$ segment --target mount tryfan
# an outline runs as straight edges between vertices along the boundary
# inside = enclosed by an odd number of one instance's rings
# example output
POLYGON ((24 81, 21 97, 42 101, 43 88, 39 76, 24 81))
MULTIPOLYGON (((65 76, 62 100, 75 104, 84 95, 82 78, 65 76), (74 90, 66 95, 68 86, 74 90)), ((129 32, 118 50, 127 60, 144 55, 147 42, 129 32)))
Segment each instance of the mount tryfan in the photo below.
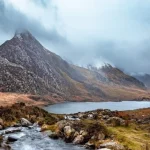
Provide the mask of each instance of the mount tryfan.
MULTIPOLYGON (((17 79, 19 83, 15 86, 14 84, 12 89, 11 87, 11 83, 9 84, 7 79, 5 79, 6 82, 1 85, 2 88, 3 86, 3 91, 6 91, 27 92, 35 94, 48 94, 52 92, 65 96, 69 95, 73 92, 71 90, 76 91, 73 85, 68 81, 66 77, 67 75, 74 79, 81 78, 79 73, 72 69, 68 63, 60 58, 60 57, 44 48, 28 31, 25 31, 21 33, 16 33, 14 37, 10 40, 5 42, 0 48, 0 56, 4 58, 8 61, 14 64, 19 65, 16 69, 16 71, 12 72, 13 70, 10 66, 10 70, 11 68, 9 75, 13 76, 12 77, 12 82, 16 78, 18 78, 17 79), (28 75, 20 74, 19 72, 20 67, 28 75), (33 85, 28 84, 28 80, 32 83, 33 81, 33 85), (27 76, 26 80, 24 81, 24 76, 27 76), (15 77, 15 73, 18 76, 18 77, 15 77), (9 88, 6 87, 9 86, 9 88)), ((6 78, 4 75, 1 77, 6 78)), ((5 80, 3 78, 2 81, 4 81, 5 80)))
POLYGON ((53 53, 46 49, 35 39, 31 33, 26 31, 16 33, 12 39, 7 41, 0 46, 0 92, 8 92, 25 93, 37 95, 47 95, 55 97, 55 99, 60 98, 68 100, 84 100, 88 101, 113 100, 121 100, 142 98, 147 96, 147 92, 143 83, 131 76, 127 75, 117 68, 107 65, 99 69, 92 67, 87 69, 76 66, 70 64, 59 56, 53 53))

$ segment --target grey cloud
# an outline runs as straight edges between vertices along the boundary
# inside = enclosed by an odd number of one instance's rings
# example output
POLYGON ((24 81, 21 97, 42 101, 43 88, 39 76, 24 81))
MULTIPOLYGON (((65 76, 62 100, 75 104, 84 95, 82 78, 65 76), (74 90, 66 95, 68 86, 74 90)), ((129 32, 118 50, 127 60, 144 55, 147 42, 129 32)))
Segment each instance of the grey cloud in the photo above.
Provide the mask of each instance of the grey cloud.
POLYGON ((0 30, 4 31, 2 32, 10 33, 14 32, 19 29, 25 29, 30 31, 35 36, 42 40, 44 40, 56 42, 64 42, 66 39, 59 34, 55 29, 51 30, 49 30, 45 29, 43 25, 41 24, 39 20, 36 20, 27 16, 14 8, 13 6, 9 4, 6 5, 6 2, 2 0, 0 2, 0 30))
MULTIPOLYGON (((64 0, 64 4, 61 0, 59 1, 64 8, 59 11, 60 6, 56 5, 56 7, 52 6, 55 10, 56 23, 59 17, 56 15, 59 15, 62 20, 65 29, 67 33, 67 39, 60 35, 59 31, 55 29, 48 31, 42 24, 39 20, 34 20, 24 14, 20 12, 10 5, 5 5, 6 0, 0 0, 0 30, 7 32, 13 32, 19 28, 25 28, 32 32, 43 44, 51 50, 67 60, 69 60, 75 64, 82 66, 87 66, 85 65, 92 64, 98 66, 105 63, 109 63, 120 68, 129 73, 140 72, 146 73, 150 73, 150 10, 150 1, 132 0, 116 0, 116 5, 111 1, 112 6, 110 8, 108 5, 110 1, 109 0, 103 1, 108 8, 109 9, 104 8, 104 12, 99 12, 103 9, 103 5, 100 7, 101 1, 95 0, 99 3, 95 6, 90 6, 92 0, 82 0, 84 1, 76 0, 64 0), (88 7, 84 9, 86 7, 84 2, 88 2, 86 4, 88 7), (72 3, 77 7, 72 6, 71 8, 72 3), (80 3, 80 9, 77 8, 80 3), (67 1, 69 2, 69 6, 67 5, 67 1), (61 43, 60 45, 57 43, 61 43)), ((39 6, 47 8, 48 4, 50 4, 48 0, 30 0, 39 6)), ((59 30, 65 30, 60 27, 59 26, 59 30)), ((48 20, 51 18, 47 18, 48 20)))
MULTIPOLYGON (((96 26, 90 19, 88 21, 92 29, 98 28, 97 32, 95 32, 94 36, 87 36, 86 42, 83 41, 83 34, 86 34, 86 32, 82 33, 82 29, 81 31, 75 34, 77 35, 76 39, 82 40, 85 46, 80 48, 76 50, 72 49, 73 50, 69 49, 69 53, 73 53, 74 55, 69 54, 65 57, 69 58, 70 57, 73 62, 77 63, 82 66, 84 63, 84 66, 88 64, 93 64, 97 65, 106 63, 110 63, 120 68, 129 73, 134 73, 139 72, 146 73, 150 73, 150 1, 132 0, 134 1, 126 0, 118 1, 117 6, 114 9, 116 11, 109 14, 109 8, 107 12, 103 13, 102 17, 97 17, 96 26), (106 32, 101 32, 101 23, 106 32), (95 41, 93 41, 93 37, 95 40, 95 36, 97 36, 95 41), (111 20, 108 23, 107 20, 111 20)), ((84 24, 84 17, 83 20, 79 21, 84 24)), ((86 16, 91 15, 88 11, 86 16)), ((97 8, 97 14, 100 12, 97 8)), ((88 32, 90 28, 86 31, 88 32)), ((91 17, 87 17, 88 19, 91 17)), ((80 28, 84 29, 84 27, 80 28)), ((86 24, 85 26, 86 29, 86 24)), ((113 8, 113 4, 112 7, 113 8)))

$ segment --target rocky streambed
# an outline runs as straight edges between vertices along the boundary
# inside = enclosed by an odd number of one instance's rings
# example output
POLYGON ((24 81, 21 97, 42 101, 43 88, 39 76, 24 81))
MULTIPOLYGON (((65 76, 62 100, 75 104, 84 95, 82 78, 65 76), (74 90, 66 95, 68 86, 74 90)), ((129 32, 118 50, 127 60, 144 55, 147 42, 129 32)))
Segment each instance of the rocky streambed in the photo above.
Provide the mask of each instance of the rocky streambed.
POLYGON ((11 133, 7 133, 3 135, 4 140, 3 141, 1 145, 1 149, 12 150, 57 150, 71 150, 69 149, 76 150, 84 150, 84 148, 82 147, 70 144, 66 144, 65 142, 61 140, 57 140, 57 141, 50 138, 49 139, 49 135, 52 133, 50 131, 40 132, 39 129, 40 129, 37 125, 33 125, 35 126, 23 127, 19 128, 13 127, 7 129, 4 131, 11 131, 11 133), (20 130, 21 131, 16 131, 16 130, 20 130))
POLYGON ((93 111, 77 113, 73 114, 62 115, 52 114, 45 111, 37 107, 27 106, 22 103, 16 104, 10 107, 0 107, 0 143, 1 147, 0 149, 25 150, 76 150, 92 149, 101 150, 142 150, 148 150, 150 147, 150 109, 146 109, 131 111, 111 111, 107 109, 101 109, 93 111))

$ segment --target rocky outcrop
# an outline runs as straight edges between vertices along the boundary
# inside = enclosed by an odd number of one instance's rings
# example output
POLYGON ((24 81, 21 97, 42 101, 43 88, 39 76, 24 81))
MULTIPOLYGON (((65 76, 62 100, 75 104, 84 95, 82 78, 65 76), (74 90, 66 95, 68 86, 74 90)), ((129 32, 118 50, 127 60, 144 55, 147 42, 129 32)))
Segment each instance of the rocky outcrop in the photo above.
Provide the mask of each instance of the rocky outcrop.
POLYGON ((96 149, 103 148, 108 148, 118 150, 125 150, 125 149, 120 143, 115 141, 110 141, 112 140, 111 136, 108 132, 106 128, 101 121, 101 123, 100 123, 96 121, 89 119, 91 120, 63 120, 59 122, 56 124, 55 133, 53 133, 50 137, 54 139, 58 139, 58 137, 62 138, 63 139, 67 142, 71 142, 75 144, 86 144, 84 145, 88 148, 96 149))

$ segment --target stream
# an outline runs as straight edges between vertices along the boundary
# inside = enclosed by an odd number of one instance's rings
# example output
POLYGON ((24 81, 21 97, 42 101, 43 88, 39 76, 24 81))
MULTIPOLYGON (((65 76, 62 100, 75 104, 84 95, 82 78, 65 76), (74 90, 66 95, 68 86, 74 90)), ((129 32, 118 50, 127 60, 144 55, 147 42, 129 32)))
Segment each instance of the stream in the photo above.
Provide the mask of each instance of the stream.
MULTIPOLYGON (((40 128, 38 127, 34 127, 30 128, 26 127, 22 127, 20 132, 16 132, 8 134, 4 134, 5 139, 7 139, 9 137, 13 137, 18 138, 18 140, 9 144, 11 146, 12 150, 85 150, 85 148, 71 144, 63 142, 65 141, 59 140, 54 140, 49 138, 49 133, 47 132, 40 132, 40 128)), ((12 128, 13 127, 6 129, 6 131, 11 130, 9 131, 13 130, 18 129, 14 127, 12 128)), ((5 133, 5 130, 1 130, 0 133, 1 135, 4 131, 5 133)))

